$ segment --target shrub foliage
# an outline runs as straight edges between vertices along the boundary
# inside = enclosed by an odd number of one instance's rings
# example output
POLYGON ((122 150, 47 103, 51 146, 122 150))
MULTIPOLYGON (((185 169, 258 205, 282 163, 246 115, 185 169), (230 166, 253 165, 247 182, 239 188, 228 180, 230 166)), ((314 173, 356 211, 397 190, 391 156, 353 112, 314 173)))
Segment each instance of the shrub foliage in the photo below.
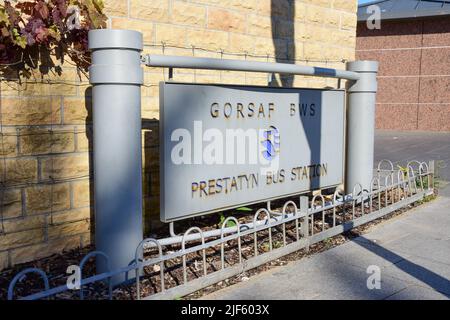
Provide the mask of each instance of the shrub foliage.
POLYGON ((86 71, 90 63, 90 56, 88 50, 88 31, 92 29, 105 28, 107 18, 103 13, 103 0, 24 0, 18 1, 6 0, 0 3, 0 64, 4 69, 15 70, 20 78, 31 78, 33 70, 37 69, 43 74, 54 72, 61 74, 61 66, 66 57, 70 57, 70 63, 74 63, 79 70, 86 71))

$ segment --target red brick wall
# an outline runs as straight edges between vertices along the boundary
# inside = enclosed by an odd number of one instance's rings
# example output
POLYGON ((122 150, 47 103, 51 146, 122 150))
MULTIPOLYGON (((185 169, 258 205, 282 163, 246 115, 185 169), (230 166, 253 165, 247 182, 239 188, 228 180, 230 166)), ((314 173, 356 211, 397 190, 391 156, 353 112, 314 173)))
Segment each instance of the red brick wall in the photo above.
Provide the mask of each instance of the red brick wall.
POLYGON ((368 30, 365 23, 359 23, 357 30, 357 44, 356 59, 361 60, 376 60, 380 62, 380 67, 378 80, 379 84, 377 99, 376 125, 378 129, 441 131, 450 131, 450 17, 428 19, 382 22, 380 30, 368 30))

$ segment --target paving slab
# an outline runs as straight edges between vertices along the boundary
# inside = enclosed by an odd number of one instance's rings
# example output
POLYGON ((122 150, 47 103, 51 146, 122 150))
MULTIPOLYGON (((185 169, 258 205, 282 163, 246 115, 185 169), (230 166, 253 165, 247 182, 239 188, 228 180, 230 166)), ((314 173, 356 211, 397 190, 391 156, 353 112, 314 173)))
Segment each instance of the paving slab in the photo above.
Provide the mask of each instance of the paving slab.
POLYGON ((400 299, 450 299, 450 184, 444 181, 450 181, 450 133, 425 133, 385 132, 376 132, 375 151, 375 161, 390 159, 396 164, 404 164, 411 160, 427 161, 432 159, 440 161, 439 173, 442 180, 440 194, 437 199, 380 224, 371 229, 369 233, 334 248, 251 277, 248 281, 240 283, 207 295, 202 299, 256 299, 400 299), (368 268, 376 266, 380 271, 380 289, 368 289, 367 282, 369 275, 368 268))
POLYGON ((435 291, 431 289, 420 286, 412 285, 400 291, 387 298, 386 300, 448 300, 447 296, 441 293, 435 291))

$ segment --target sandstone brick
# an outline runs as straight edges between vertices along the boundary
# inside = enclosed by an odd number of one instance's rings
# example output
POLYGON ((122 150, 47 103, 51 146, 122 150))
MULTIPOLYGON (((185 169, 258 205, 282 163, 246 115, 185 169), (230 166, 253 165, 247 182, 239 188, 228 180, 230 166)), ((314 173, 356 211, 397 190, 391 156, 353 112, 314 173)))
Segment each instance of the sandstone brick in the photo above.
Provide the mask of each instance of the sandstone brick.
POLYGON ((344 59, 348 61, 352 61, 355 60, 355 52, 354 48, 342 48, 341 51, 341 56, 337 59, 341 60, 344 59))
POLYGON ((266 55, 275 56, 282 59, 287 59, 288 42, 286 40, 266 38, 256 37, 254 38, 255 48, 255 53, 261 55, 266 55))
POLYGON ((247 19, 248 23, 247 30, 248 30, 248 34, 256 36, 266 37, 271 38, 272 36, 272 20, 268 17, 264 17, 256 15, 250 14, 247 19))
MULTIPOLYGON (((144 87, 142 87, 141 93, 141 97, 144 98, 149 98, 156 97, 159 93, 159 88, 157 84, 150 84, 149 82, 145 82, 145 79, 144 82, 149 84, 144 87)), ((178 79, 177 80, 178 82, 178 79)))
POLYGON ((207 48, 211 50, 215 50, 226 49, 228 46, 228 33, 219 31, 199 30, 187 30, 187 44, 190 46, 194 46, 202 48, 207 48))
POLYGON ((256 76, 258 77, 247 77, 247 83, 251 85, 262 86, 266 86, 268 84, 268 80, 267 77, 263 77, 259 76, 260 77, 256 76))
POLYGON ((357 16, 354 14, 348 14, 342 13, 341 16, 341 29, 348 30, 355 30, 356 28, 357 20, 357 16))
POLYGON ((92 122, 92 102, 90 98, 64 98, 63 103, 63 108, 64 112, 63 120, 64 124, 83 124, 92 122))
MULTIPOLYGON (((325 25, 327 25, 333 28, 338 28, 341 21, 341 17, 340 13, 334 10, 330 9, 325 11, 325 25)), ((355 22, 356 20, 356 15, 354 14, 353 15, 355 18, 355 22)))
POLYGON ((44 243, 11 250, 10 254, 11 260, 11 264, 14 265, 31 261, 47 257, 55 253, 61 253, 68 250, 80 247, 80 236, 70 236, 59 239, 53 240, 44 243))
POLYGON ((141 32, 143 35, 143 40, 144 44, 147 43, 153 43, 153 23, 149 21, 134 20, 125 18, 113 18, 111 24, 113 29, 118 29, 135 30, 141 32))
MULTIPOLYGON (((164 81, 165 81, 165 77, 163 73, 163 70, 160 70, 160 72, 148 72, 144 73, 144 83, 148 85, 159 85, 159 82, 164 81)), ((175 72, 179 70, 174 70, 175 72)), ((158 89, 159 91, 159 86, 158 89)))
POLYGON ((24 82, 18 85, 18 89, 19 95, 26 97, 37 96, 46 96, 50 95, 50 86, 47 84, 40 82, 35 81, 37 82, 24 82))
POLYGON ((172 6, 172 10, 170 22, 176 24, 188 25, 193 26, 198 26, 202 27, 205 26, 206 20, 206 7, 180 1, 174 1, 172 6))
POLYGON ((87 151, 92 151, 93 143, 93 136, 92 127, 87 127, 85 130, 81 129, 77 129, 75 133, 75 134, 77 145, 76 151, 82 152, 87 151))
POLYGON ((343 10, 348 11, 352 13, 356 13, 357 12, 358 2, 357 0, 333 0, 333 8, 340 10, 343 10))
POLYGON ((323 47, 324 46, 318 43, 308 43, 308 42, 304 44, 304 51, 305 59, 312 59, 310 60, 317 59, 322 59, 324 56, 323 47))
POLYGON ((20 147, 20 154, 24 155, 28 155, 52 153, 56 153, 73 152, 75 148, 73 132, 66 132, 70 129, 59 129, 50 131, 49 129, 34 129, 22 129, 19 131, 20 147))
POLYGON ((17 140, 16 136, 17 134, 16 130, 7 130, 3 128, 2 133, 0 133, 0 157, 13 157, 17 155, 17 140))
POLYGON ((242 53, 246 52, 249 53, 253 53, 254 51, 254 41, 252 36, 240 34, 232 33, 230 33, 230 46, 229 48, 231 52, 236 53, 242 53))
POLYGON ((88 246, 92 244, 94 244, 93 238, 92 236, 92 232, 85 232, 87 233, 83 233, 80 235, 81 241, 81 246, 82 248, 88 246))
POLYGON ((4 161, 0 161, 0 172, 5 172, 5 176, 3 175, 0 176, 0 182, 2 182, 7 186, 18 184, 34 182, 38 181, 37 180, 37 159, 21 158, 17 158, 13 159, 7 159, 4 161))
POLYGON ((258 2, 257 0, 256 12, 258 15, 269 16, 271 15, 271 6, 272 0, 259 0, 258 2))
POLYGON ((41 97, 31 98, 6 98, 2 98, 2 125, 31 125, 56 124, 61 123, 60 102, 60 98, 41 97))
POLYGON ((48 94, 54 96, 58 96, 65 95, 63 96, 72 95, 77 95, 77 86, 79 83, 79 78, 75 68, 71 67, 70 68, 64 67, 61 74, 51 74, 43 79, 49 82, 46 86, 48 86, 48 94))
POLYGON ((160 81, 164 81, 164 74, 162 70, 161 72, 157 73, 144 73, 144 83, 145 85, 141 87, 141 95, 143 98, 152 97, 158 95, 159 95, 159 83, 160 81), (154 76, 156 75, 157 77, 154 76))
POLYGON ((200 4, 211 5, 218 5, 223 4, 223 1, 225 0, 191 0, 191 2, 200 4))
POLYGON ((192 0, 192 2, 203 4, 218 6, 225 8, 235 9, 237 11, 244 11, 248 12, 257 10, 258 5, 257 5, 260 0, 248 0, 244 1, 240 0, 192 0))
POLYGON ((327 79, 323 78, 310 78, 308 81, 308 87, 315 88, 322 88, 326 87, 327 83, 327 79))
POLYGON ((90 230, 90 222, 85 220, 80 221, 72 222, 67 223, 51 225, 48 228, 48 239, 50 240, 59 238, 71 235, 79 234, 87 232, 90 230))
POLYGON ((240 0, 222 0, 224 1, 220 1, 221 5, 221 6, 225 7, 229 8, 228 7, 237 9, 242 10, 252 11, 256 10, 258 0, 248 0, 244 1, 240 0))
POLYGON ((26 216, 14 219, 10 219, 3 221, 4 231, 7 233, 12 233, 20 231, 31 230, 33 229, 44 228, 46 224, 46 216, 42 215, 37 215, 35 216, 26 216))
POLYGON ((289 59, 294 60, 294 58, 297 59, 303 59, 304 57, 304 44, 300 42, 290 42, 288 46, 288 51, 289 59))
POLYGON ((325 22, 326 12, 327 12, 325 8, 312 5, 308 5, 306 9, 306 21, 312 23, 323 23, 325 22))
MULTIPOLYGON (((75 68, 71 67, 63 67, 62 74, 52 74, 42 75, 39 71, 34 71, 34 78, 38 79, 40 80, 23 82, 18 85, 18 94, 23 97, 36 96, 50 96, 73 95, 77 94, 78 77, 75 68)), ((59 62, 57 65, 61 65, 59 62)))
MULTIPOLYGON (((87 99, 90 99, 92 96, 92 85, 88 82, 80 82, 78 86, 78 96, 84 96, 86 100, 87 99)), ((75 98, 74 96, 73 98, 75 98)))
POLYGON ((105 4, 105 8, 104 10, 106 15, 109 16, 127 16, 128 12, 128 0, 108 0, 103 2, 105 4))
MULTIPOLYGON (((0 80, 0 87, 1 93, 3 97, 8 96, 15 96, 19 95, 19 84, 14 80, 9 81, 5 80, 1 79, 3 80, 0 80)), ((12 76, 11 74, 11 79, 16 79, 19 77, 15 74, 13 74, 12 76)), ((8 75, 6 74, 2 74, 3 78, 8 79, 8 75)))
POLYGON ((0 246, 3 250, 7 250, 13 248, 39 243, 45 241, 45 229, 43 228, 41 229, 36 229, 30 230, 11 233, 5 234, 0 235, 0 246))
POLYGON ((330 34, 330 31, 326 28, 319 26, 315 27, 309 26, 307 28, 308 35, 312 40, 310 41, 319 42, 327 42, 329 38, 330 34))
MULTIPOLYGON (((194 82, 195 84, 196 79, 196 75, 192 73, 187 73, 183 74, 177 74, 176 78, 176 81, 183 82, 194 82)), ((156 103, 156 98, 154 103, 152 103, 152 108, 156 110, 154 111, 158 110, 160 104, 156 103)))
POLYGON ((58 225, 65 223, 71 222, 75 222, 83 220, 87 221, 91 219, 91 208, 83 208, 79 209, 75 209, 55 214, 52 215, 52 220, 53 224, 58 225))
POLYGON ((323 45, 323 50, 322 48, 323 56, 324 57, 326 57, 326 59, 335 60, 343 60, 343 59, 347 60, 347 59, 344 53, 345 48, 334 46, 336 45, 323 45))
POLYGON ((297 42, 302 41, 302 42, 305 41, 310 40, 313 35, 310 31, 310 27, 308 24, 302 23, 296 23, 294 29, 295 27, 295 35, 294 33, 295 38, 294 38, 297 42))
POLYGON ((306 17, 306 12, 307 6, 305 3, 301 3, 297 1, 295 3, 294 14, 295 12, 294 17, 296 21, 305 21, 306 17))
POLYGON ((13 218, 18 217, 22 215, 22 194, 20 189, 4 189, 0 191, 0 198, 2 201, 2 206, 1 211, 2 209, 3 218, 13 218))
POLYGON ((156 24, 156 44, 166 43, 164 44, 169 45, 186 46, 186 28, 167 24, 156 24))
POLYGON ((159 120, 159 107, 158 100, 156 99, 142 99, 142 106, 141 115, 143 119, 150 120, 159 120))
POLYGON ((76 178, 85 177, 89 174, 90 170, 89 165, 89 157, 88 152, 84 154, 79 154, 75 155, 54 157, 43 159, 41 163, 41 176, 44 181, 51 179, 55 179, 57 180, 61 179, 76 178))
MULTIPOLYGON (((318 6, 327 7, 331 7, 333 0, 302 0, 302 2, 305 2, 307 4, 312 4, 318 6)), ((350 1, 354 1, 352 0, 347 0, 350 1)))
POLYGON ((294 77, 293 86, 298 87, 307 87, 308 85, 308 79, 304 77, 298 76, 294 77))
POLYGON ((220 83, 221 81, 221 79, 220 74, 210 74, 212 75, 204 74, 206 75, 201 74, 196 76, 197 81, 198 79, 198 83, 205 83, 209 84, 220 83))
POLYGON ((235 32, 245 33, 246 29, 246 15, 227 10, 221 9, 210 8, 208 11, 208 28, 226 31, 235 32))
POLYGON ((70 208, 70 191, 69 186, 66 182, 62 184, 45 185, 41 185, 30 187, 25 189, 26 205, 26 211, 28 215, 43 213, 53 212, 63 210, 70 208))
POLYGON ((355 48, 356 44, 356 40, 355 33, 351 31, 339 30, 332 32, 331 36, 331 40, 333 40, 345 47, 355 48))
POLYGON ((165 0, 154 0, 150 1, 146 0, 129 0, 130 4, 130 17, 135 18, 150 20, 160 22, 168 22, 169 18, 169 1, 165 0))
POLYGON ((90 181, 91 180, 85 179, 87 180, 76 181, 72 183, 72 190, 73 204, 75 208, 82 207, 90 206, 91 204, 91 199, 93 199, 93 191, 91 187, 93 188, 93 184, 92 187, 90 181))
POLYGON ((4 251, 0 252, 0 271, 7 268, 9 265, 9 260, 8 253, 7 251, 4 251))

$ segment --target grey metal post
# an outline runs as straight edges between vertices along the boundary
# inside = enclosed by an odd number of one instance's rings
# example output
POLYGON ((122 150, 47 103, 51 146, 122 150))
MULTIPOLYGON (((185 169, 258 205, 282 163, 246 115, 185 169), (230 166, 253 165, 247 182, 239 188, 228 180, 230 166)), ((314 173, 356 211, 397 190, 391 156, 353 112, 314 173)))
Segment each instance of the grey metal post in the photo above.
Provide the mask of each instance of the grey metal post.
POLYGON ((347 111, 347 128, 346 151, 346 173, 345 188, 347 194, 351 193, 355 184, 360 183, 364 189, 370 190, 370 186, 373 175, 374 150, 375 108, 377 85, 378 61, 356 61, 347 63, 347 70, 356 72, 361 76, 357 81, 350 82, 348 86, 347 111))
MULTIPOLYGON (((90 69, 90 82, 93 86, 92 95, 93 104, 94 168, 95 226, 95 248, 109 255, 109 267, 104 260, 100 257, 97 262, 97 273, 113 270, 127 266, 134 258, 136 248, 143 238, 142 211, 142 174, 141 141, 141 86, 143 82, 143 71, 141 67, 140 54, 142 50, 142 34, 136 31, 104 29, 89 31, 89 47, 92 52, 92 65, 90 69)), ((125 280, 125 274, 112 279, 113 284, 117 284, 125 280)))
POLYGON ((309 218, 308 214, 309 206, 309 198, 306 196, 300 196, 300 214, 305 216, 302 218, 301 227, 301 235, 308 241, 306 246, 305 248, 308 253, 309 251, 309 218))

